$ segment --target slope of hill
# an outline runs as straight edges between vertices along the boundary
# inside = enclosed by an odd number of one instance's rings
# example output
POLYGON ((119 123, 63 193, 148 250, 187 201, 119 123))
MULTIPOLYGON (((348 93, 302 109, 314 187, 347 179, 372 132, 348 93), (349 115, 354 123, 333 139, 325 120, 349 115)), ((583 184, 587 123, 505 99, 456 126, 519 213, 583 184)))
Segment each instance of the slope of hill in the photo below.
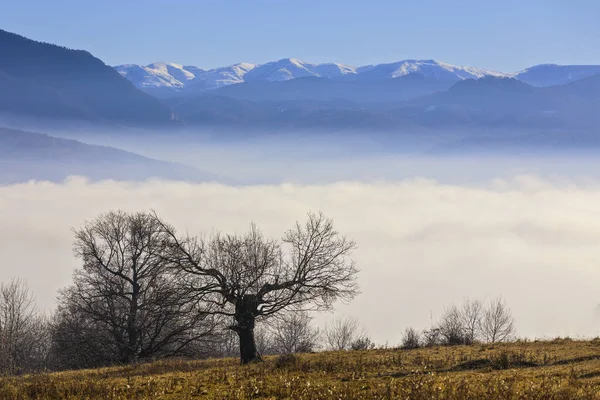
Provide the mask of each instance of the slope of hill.
POLYGON ((253 81, 236 85, 231 85, 212 91, 211 94, 231 97, 236 99, 256 101, 284 101, 313 100, 322 101, 345 100, 360 103, 373 103, 400 102, 421 96, 448 89, 453 82, 439 80, 416 73, 385 80, 372 80, 358 81, 336 80, 328 78, 311 77, 299 78, 283 81, 266 82, 262 81, 253 81))
POLYGON ((420 120, 424 123, 437 125, 475 122, 489 126, 511 126, 515 128, 578 128, 593 129, 600 126, 600 117, 596 111, 600 103, 600 75, 595 75, 588 78, 565 85, 543 88, 534 87, 513 78, 496 78, 488 77, 477 80, 466 80, 457 83, 447 91, 441 92, 412 101, 409 105, 422 113, 420 120))
POLYGON ((216 176, 187 166, 148 158, 136 154, 113 148, 86 144, 75 140, 59 138, 43 134, 10 129, 0 128, 0 184, 14 183, 30 180, 40 180, 61 181, 72 175, 84 176, 94 180, 106 179, 123 180, 142 180, 152 178, 198 181, 216 180, 216 176))
MULTIPOLYGON (((378 108, 367 108, 355 103, 343 101, 266 101, 262 102, 250 101, 223 96, 208 95, 168 99, 169 104, 187 125, 216 127, 247 131, 277 131, 281 129, 314 129, 318 132, 324 129, 339 130, 381 130, 388 131, 399 127, 398 118, 378 108)), ((408 120, 406 126, 411 125, 408 120)))
POLYGON ((145 123, 150 124, 169 123, 171 119, 171 111, 158 100, 139 90, 113 69, 87 52, 34 41, 15 34, 0 30, 0 80, 0 112, 36 116, 80 119, 126 123, 145 123))
POLYGON ((515 78, 533 86, 544 87, 562 85, 581 80, 600 73, 600 66, 596 65, 568 65, 542 64, 524 70, 514 74, 515 78))
POLYGON ((456 83, 449 90, 437 93, 416 100, 412 102, 423 106, 433 115, 441 109, 448 106, 463 108, 478 112, 484 115, 503 115, 521 113, 532 108, 540 107, 543 99, 539 91, 529 85, 512 78, 496 78, 489 77, 476 80, 467 80, 456 83))
POLYGON ((14 377, 0 377, 0 397, 4 399, 31 399, 46 400, 62 398, 83 398, 93 400, 112 398, 127 399, 147 399, 162 398, 175 400, 196 398, 233 400, 254 398, 275 399, 313 399, 317 400, 340 399, 352 400, 367 399, 435 399, 455 400, 474 399, 498 400, 515 399, 539 400, 546 399, 597 399, 600 394, 600 361, 598 340, 578 341, 557 339, 552 341, 476 344, 470 346, 434 347, 407 350, 395 349, 335 352, 266 357, 265 362, 240 367, 238 359, 212 359, 196 361, 169 360, 137 365, 14 377))

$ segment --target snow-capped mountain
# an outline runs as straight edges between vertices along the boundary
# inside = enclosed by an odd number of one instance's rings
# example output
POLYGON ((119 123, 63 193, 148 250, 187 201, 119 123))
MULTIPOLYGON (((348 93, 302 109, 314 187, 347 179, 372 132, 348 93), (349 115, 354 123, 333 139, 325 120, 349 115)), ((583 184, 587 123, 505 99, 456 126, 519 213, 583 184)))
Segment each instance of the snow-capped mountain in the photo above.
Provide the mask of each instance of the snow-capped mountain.
POLYGON ((486 76, 504 77, 508 74, 478 68, 457 66, 432 60, 406 60, 394 63, 356 67, 335 63, 314 64, 290 58, 257 65, 244 63, 208 70, 171 63, 156 63, 145 66, 132 64, 116 66, 115 69, 139 88, 155 94, 174 94, 178 92, 198 92, 215 89, 232 84, 247 82, 274 82, 306 77, 321 77, 336 80, 382 80, 404 76, 412 73, 416 73, 443 81, 457 81, 465 79, 476 79, 486 76))
POLYGON ((196 74, 200 74, 204 71, 195 67, 185 67, 179 64, 171 63, 157 62, 146 66, 142 66, 134 64, 127 64, 114 67, 120 74, 132 82, 137 87, 143 89, 165 87, 163 88, 181 89, 185 87, 188 83, 196 78, 196 74))
POLYGON ((596 65, 568 65, 542 64, 524 70, 514 74, 515 78, 520 80, 533 86, 543 87, 561 85, 584 79, 600 73, 600 66, 596 65))
POLYGON ((194 91, 200 91, 216 89, 225 86, 244 82, 246 74, 256 68, 256 65, 248 63, 240 63, 234 65, 208 70, 199 70, 200 72, 196 73, 195 79, 189 83, 188 88, 194 91))
POLYGON ((383 64, 364 66, 357 69, 358 79, 370 79, 375 80, 395 78, 413 73, 417 73, 429 77, 444 81, 455 81, 467 79, 478 79, 486 76, 503 77, 509 76, 509 74, 483 69, 471 67, 463 67, 432 60, 405 60, 394 63, 383 64))
POLYGON ((339 77, 356 75, 356 68, 347 65, 331 63, 321 64, 316 64, 304 62, 291 58, 267 63, 257 66, 245 76, 245 81, 283 81, 305 77, 322 77, 334 79, 339 77))
POLYGON ((335 63, 318 64, 305 62, 292 58, 287 58, 276 61, 260 64, 241 63, 229 66, 206 70, 192 66, 184 66, 173 63, 155 63, 145 66, 132 64, 116 66, 115 69, 139 88, 156 95, 169 97, 178 94, 193 94, 215 89, 234 84, 248 82, 278 82, 307 77, 317 77, 348 81, 381 81, 413 74, 418 74, 443 82, 456 82, 467 79, 479 79, 485 77, 511 77, 534 86, 542 87, 567 84, 600 73, 600 66, 590 65, 565 65, 545 64, 532 67, 516 73, 506 73, 473 67, 458 66, 433 60, 405 60, 397 62, 357 67, 335 63))

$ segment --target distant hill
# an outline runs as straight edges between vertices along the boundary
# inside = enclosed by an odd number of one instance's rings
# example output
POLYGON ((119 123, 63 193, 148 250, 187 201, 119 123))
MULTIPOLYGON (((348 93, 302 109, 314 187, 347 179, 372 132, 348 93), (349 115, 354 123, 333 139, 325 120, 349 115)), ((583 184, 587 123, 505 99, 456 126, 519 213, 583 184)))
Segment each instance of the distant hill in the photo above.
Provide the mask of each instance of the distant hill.
POLYGON ((540 87, 545 87, 562 85, 571 83, 600 73, 600 65, 568 65, 542 64, 524 70, 514 75, 515 78, 530 85, 540 87))
MULTIPOLYGON (((517 129, 597 129, 600 125, 600 74, 565 85, 543 88, 532 86, 513 78, 489 77, 459 81, 446 90, 442 90, 407 101, 403 101, 407 91, 415 94, 417 89, 410 88, 413 82, 417 82, 417 88, 423 88, 422 82, 431 79, 418 75, 409 75, 395 79, 396 90, 387 91, 387 98, 377 94, 381 88, 373 89, 374 83, 333 81, 323 78, 302 78, 281 82, 256 82, 227 86, 202 96, 174 98, 166 101, 187 125, 225 126, 249 129, 292 128, 407 131, 415 128, 456 129, 488 128, 517 129), (324 95, 316 100, 315 91, 324 95), (387 101, 376 102, 379 98, 387 101)), ((437 84, 431 84, 432 92, 437 84)))
POLYGON ((398 121, 394 117, 379 109, 366 108, 356 103, 340 101, 267 101, 261 102, 240 100, 224 96, 215 96, 209 94, 195 97, 174 98, 167 102, 187 125, 220 127, 247 131, 256 130, 256 131, 286 128, 303 129, 362 130, 366 129, 387 130, 394 129, 399 126, 398 121))
POLYGON ((600 104, 600 74, 565 85, 543 88, 534 87, 513 78, 498 78, 488 77, 477 80, 466 80, 457 83, 447 91, 434 94, 412 101, 405 109, 411 108, 421 115, 414 114, 414 118, 425 124, 439 125, 452 124, 474 124, 497 127, 530 128, 596 128, 600 126, 600 116, 597 111, 600 104))
POLYGON ((76 175, 86 176, 94 180, 104 179, 125 180, 141 180, 151 178, 157 178, 198 181, 216 180, 216 176, 187 166, 148 158, 132 153, 109 147, 90 145, 74 140, 58 138, 44 134, 4 128, 0 128, 0 184, 21 182, 33 179, 40 180, 60 181, 69 176, 76 175))
POLYGON ((229 97, 242 100, 259 101, 285 101, 308 100, 326 101, 345 100, 360 103, 378 103, 406 101, 421 96, 448 89, 454 81, 442 81, 416 73, 400 76, 400 77, 381 80, 353 80, 349 81, 326 78, 314 77, 297 78, 292 80, 268 82, 262 81, 254 81, 234 85, 230 85, 211 91, 210 94, 229 97))
POLYGON ((139 90, 112 68, 85 51, 73 50, 50 44, 37 42, 15 34, 0 30, 0 108, 0 112, 39 117, 48 117, 60 119, 79 119, 138 124, 151 124, 170 123, 172 111, 158 100, 139 90))

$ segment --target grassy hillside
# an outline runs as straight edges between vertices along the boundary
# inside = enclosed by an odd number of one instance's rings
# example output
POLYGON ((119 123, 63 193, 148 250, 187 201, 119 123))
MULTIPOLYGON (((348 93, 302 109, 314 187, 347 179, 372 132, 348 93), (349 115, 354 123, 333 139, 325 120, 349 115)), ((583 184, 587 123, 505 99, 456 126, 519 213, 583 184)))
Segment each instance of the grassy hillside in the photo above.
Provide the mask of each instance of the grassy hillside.
POLYGON ((0 378, 0 399, 15 399, 254 399, 504 399, 600 399, 600 340, 587 341, 556 340, 548 342, 522 342, 509 344, 442 347, 412 350, 377 350, 337 353, 306 354, 290 358, 268 357, 264 363, 241 367, 236 359, 219 359, 199 361, 163 361, 142 365, 9 378, 0 378))

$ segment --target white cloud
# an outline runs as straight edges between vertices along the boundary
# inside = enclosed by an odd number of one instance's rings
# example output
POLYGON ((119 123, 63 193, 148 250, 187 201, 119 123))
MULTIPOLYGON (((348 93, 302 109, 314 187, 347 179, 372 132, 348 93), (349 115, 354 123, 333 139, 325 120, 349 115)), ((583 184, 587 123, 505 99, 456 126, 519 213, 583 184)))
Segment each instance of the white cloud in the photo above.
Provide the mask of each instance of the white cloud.
MULTIPOLYGON (((199 234, 215 230, 242 232, 253 220, 269 235, 277 237, 310 210, 320 210, 335 220, 338 229, 357 241, 359 248, 354 255, 359 265, 362 294, 349 305, 338 307, 338 312, 358 317, 378 342, 398 343, 403 329, 409 325, 422 329, 449 304, 470 297, 489 299, 502 295, 513 309, 520 334, 528 336, 595 335, 600 331, 596 305, 600 300, 600 186, 593 183, 579 184, 522 177, 478 186, 446 185, 427 180, 408 180, 395 183, 341 183, 318 185, 273 185, 238 187, 215 184, 194 184, 154 181, 139 183, 106 182, 90 183, 77 177, 62 184, 38 182, 0 187, 0 282, 15 276, 26 278, 36 293, 41 306, 51 308, 58 289, 69 283, 72 270, 78 265, 71 252, 72 228, 108 210, 118 208, 132 211, 153 209, 181 230, 199 234)), ((332 316, 319 316, 321 322, 332 316)))

